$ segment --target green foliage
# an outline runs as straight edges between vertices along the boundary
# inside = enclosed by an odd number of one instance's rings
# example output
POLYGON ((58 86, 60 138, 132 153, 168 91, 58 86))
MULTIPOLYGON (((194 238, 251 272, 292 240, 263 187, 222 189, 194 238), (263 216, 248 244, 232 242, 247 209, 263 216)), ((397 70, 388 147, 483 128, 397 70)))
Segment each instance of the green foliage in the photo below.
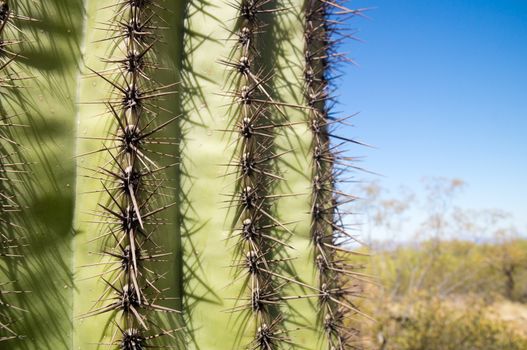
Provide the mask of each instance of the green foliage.
POLYGON ((372 264, 376 274, 384 283, 385 289, 396 296, 403 296, 413 292, 426 291, 432 291, 438 295, 461 294, 468 293, 481 294, 487 297, 499 295, 515 301, 525 301, 527 294, 527 239, 514 238, 499 242, 479 243, 457 240, 447 241, 431 240, 418 243, 412 246, 400 246, 393 249, 380 249, 374 257, 372 264), (514 280, 512 291, 509 287, 511 276, 514 280), (505 272, 512 270, 510 276, 505 272))
POLYGON ((487 314, 488 310, 479 299, 468 298, 462 301, 445 301, 433 296, 414 295, 412 299, 406 299, 404 304, 397 304, 391 305, 391 309, 379 319, 379 325, 376 331, 379 345, 377 349, 404 350, 520 350, 527 348, 527 338, 518 334, 505 321, 494 319, 487 314))
POLYGON ((377 296, 379 303, 369 304, 371 314, 379 321, 371 331, 370 339, 373 349, 386 350, 444 350, 471 349, 509 350, 524 349, 527 345, 527 334, 521 316, 527 312, 525 301, 526 274, 527 240, 515 238, 481 244, 468 241, 447 241, 431 240, 412 245, 403 245, 393 248, 384 248, 372 256, 371 265, 379 279, 379 286, 370 292, 377 296), (512 292, 509 287, 511 277, 514 282, 512 292), (512 267, 512 274, 503 273, 512 267))

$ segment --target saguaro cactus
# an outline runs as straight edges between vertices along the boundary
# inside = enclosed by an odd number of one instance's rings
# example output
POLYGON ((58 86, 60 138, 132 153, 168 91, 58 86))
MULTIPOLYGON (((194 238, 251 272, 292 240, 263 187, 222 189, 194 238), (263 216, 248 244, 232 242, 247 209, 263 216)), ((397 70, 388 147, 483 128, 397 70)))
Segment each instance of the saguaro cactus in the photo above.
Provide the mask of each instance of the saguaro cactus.
POLYGON ((349 244, 354 238, 346 228, 341 207, 355 199, 341 188, 340 177, 354 166, 340 146, 354 142, 335 133, 336 126, 348 119, 332 113, 333 70, 344 58, 335 48, 346 35, 340 35, 341 18, 359 14, 335 0, 234 0, 230 1, 94 0, 5 1, 0 1, 1 114, 1 246, 0 346, 12 349, 110 349, 137 350, 155 348, 192 349, 360 349, 359 335, 352 325, 363 316, 354 302, 367 278, 356 270, 349 244))

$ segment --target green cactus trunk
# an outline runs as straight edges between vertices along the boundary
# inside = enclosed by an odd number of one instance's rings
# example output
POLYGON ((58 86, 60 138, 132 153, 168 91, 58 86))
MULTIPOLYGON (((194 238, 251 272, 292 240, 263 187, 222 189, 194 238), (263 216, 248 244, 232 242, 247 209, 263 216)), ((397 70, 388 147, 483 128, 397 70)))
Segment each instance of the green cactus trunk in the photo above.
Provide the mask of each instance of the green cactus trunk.
POLYGON ((9 15, 1 35, 14 41, 13 60, 3 58, 14 74, 2 68, 2 172, 2 240, 0 282, 0 341, 11 349, 106 349, 139 350, 153 348, 190 349, 348 349, 361 347, 351 321, 360 313, 353 302, 365 277, 354 271, 353 259, 345 247, 353 237, 347 233, 338 207, 352 200, 338 185, 338 175, 351 166, 332 142, 333 128, 340 120, 331 113, 331 70, 340 56, 335 51, 338 14, 356 14, 336 2, 317 0, 237 0, 228 2, 133 0, 51 0, 35 5, 31 0, 3 1, 9 15))

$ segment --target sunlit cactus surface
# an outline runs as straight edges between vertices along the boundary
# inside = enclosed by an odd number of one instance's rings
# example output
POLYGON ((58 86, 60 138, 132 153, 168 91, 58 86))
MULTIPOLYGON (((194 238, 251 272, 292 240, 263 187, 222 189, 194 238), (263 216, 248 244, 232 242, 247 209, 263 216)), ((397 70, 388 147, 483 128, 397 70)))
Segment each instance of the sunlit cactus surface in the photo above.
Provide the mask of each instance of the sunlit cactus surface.
POLYGON ((355 197, 347 193, 355 164, 347 151, 358 145, 338 129, 351 118, 335 112, 336 78, 347 59, 338 46, 352 36, 348 20, 362 13, 337 0, 1 0, 0 5, 0 349, 110 349, 131 350, 162 349, 265 349, 361 349, 360 323, 368 322, 358 303, 370 278, 360 270, 351 222, 344 217, 355 197))

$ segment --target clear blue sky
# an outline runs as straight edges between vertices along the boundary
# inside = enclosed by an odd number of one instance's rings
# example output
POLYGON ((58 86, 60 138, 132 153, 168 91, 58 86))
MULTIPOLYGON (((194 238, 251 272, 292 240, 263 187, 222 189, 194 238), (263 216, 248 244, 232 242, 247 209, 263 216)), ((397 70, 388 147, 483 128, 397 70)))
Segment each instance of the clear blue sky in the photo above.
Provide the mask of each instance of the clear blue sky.
MULTIPOLYGON (((435 0, 356 0, 350 2, 350 6, 375 8, 368 12, 369 19, 352 20, 350 24, 360 30, 358 35, 365 43, 351 42, 342 48, 360 65, 345 67, 340 92, 340 110, 346 113, 361 112, 354 120, 355 127, 341 131, 373 145, 378 149, 355 148, 352 154, 366 156, 361 165, 368 169, 383 174, 378 179, 386 188, 395 189, 402 184, 420 192, 420 179, 424 176, 440 176, 461 178, 469 184, 457 203, 467 208, 497 208, 512 212, 519 230, 527 231, 527 0, 435 0)), ((375 176, 359 175, 361 179, 374 180, 375 176)))

